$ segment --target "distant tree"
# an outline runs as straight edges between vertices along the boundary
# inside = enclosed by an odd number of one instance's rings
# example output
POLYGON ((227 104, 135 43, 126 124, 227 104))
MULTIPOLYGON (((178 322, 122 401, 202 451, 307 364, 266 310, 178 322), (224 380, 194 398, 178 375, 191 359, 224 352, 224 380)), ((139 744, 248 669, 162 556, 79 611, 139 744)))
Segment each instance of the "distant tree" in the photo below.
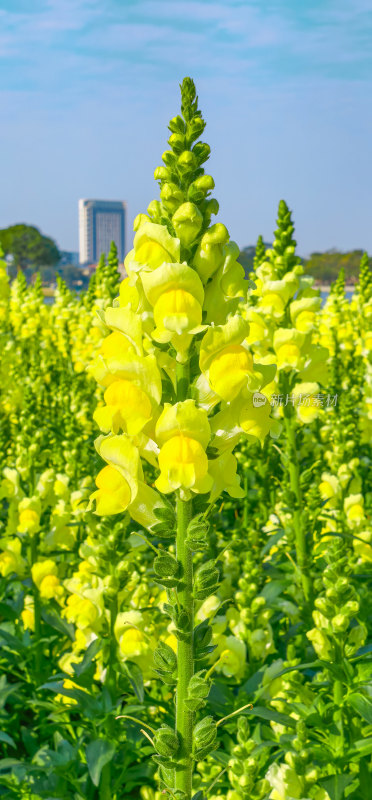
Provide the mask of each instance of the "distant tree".
POLYGON ((4 229, 0 230, 0 242, 5 254, 13 257, 14 262, 17 267, 24 271, 30 267, 34 269, 43 266, 53 266, 60 260, 60 253, 56 244, 51 238, 42 235, 38 228, 24 224, 17 224, 4 229))
MULTIPOLYGON (((305 271, 310 274, 316 279, 327 283, 336 280, 341 269, 344 269, 346 282, 358 280, 361 259, 363 255, 363 250, 355 250, 343 253, 334 248, 323 253, 315 252, 311 254, 309 259, 304 262, 305 271)), ((367 257, 370 267, 372 264, 372 259, 367 257)))

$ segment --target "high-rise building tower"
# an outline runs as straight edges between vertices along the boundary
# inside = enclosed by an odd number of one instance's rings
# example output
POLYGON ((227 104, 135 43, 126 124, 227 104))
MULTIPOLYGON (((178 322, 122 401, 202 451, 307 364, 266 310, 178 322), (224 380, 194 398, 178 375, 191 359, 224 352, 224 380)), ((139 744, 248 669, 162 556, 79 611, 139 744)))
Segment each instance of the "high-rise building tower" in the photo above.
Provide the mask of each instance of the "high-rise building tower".
POLYGON ((119 201, 111 201, 87 199, 79 199, 79 258, 80 264, 89 264, 98 262, 101 253, 108 253, 111 241, 115 242, 118 252, 119 261, 123 263, 125 252, 126 203, 119 201))

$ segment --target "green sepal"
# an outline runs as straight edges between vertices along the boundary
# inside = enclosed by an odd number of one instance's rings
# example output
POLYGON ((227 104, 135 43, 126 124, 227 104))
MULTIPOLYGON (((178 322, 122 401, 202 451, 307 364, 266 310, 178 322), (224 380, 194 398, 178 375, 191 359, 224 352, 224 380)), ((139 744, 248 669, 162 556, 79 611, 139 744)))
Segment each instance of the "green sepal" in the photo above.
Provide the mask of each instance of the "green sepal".
POLYGON ((164 642, 160 641, 155 649, 153 657, 155 666, 157 667, 157 671, 160 671, 162 673, 168 673, 173 674, 177 669, 177 657, 171 647, 164 642))
POLYGON ((154 671, 166 686, 173 686, 177 684, 177 676, 171 673, 167 673, 162 671, 158 669, 154 669, 154 671))
POLYGON ((177 574, 179 571, 179 564, 175 558, 169 553, 160 553, 154 560, 153 564, 157 582, 169 588, 176 586, 178 582, 177 574))
POLYGON ((173 509, 169 506, 165 507, 160 507, 156 508, 154 512, 156 517, 159 521, 168 523, 171 528, 176 528, 176 516, 173 509))
POLYGON ((207 716, 198 722, 195 726, 193 732, 193 758, 196 760, 203 760, 207 755, 218 747, 217 738, 217 728, 216 723, 211 716, 207 716))
POLYGON ((186 131, 186 125, 184 121, 180 115, 178 115, 173 118, 170 121, 168 125, 169 130, 173 133, 179 133, 184 134, 186 131))
POLYGON ((186 535, 186 543, 190 550, 204 550, 208 545, 208 539, 207 539, 210 526, 206 519, 204 518, 202 513, 199 513, 191 520, 187 528, 186 535))
POLYGON ((192 147, 192 151, 197 160, 199 165, 200 165, 209 159, 211 151, 210 147, 207 143, 199 142, 192 147))
POLYGON ((199 699, 205 699, 208 695, 210 691, 212 683, 211 679, 206 679, 207 671, 204 669, 195 673, 191 678, 188 684, 188 698, 199 699))
POLYGON ((217 647, 217 645, 211 645, 209 646, 201 649, 197 651, 194 655, 194 660, 196 661, 200 661, 202 660, 211 654, 217 647))
POLYGON ((168 539, 175 538, 176 531, 166 524, 159 522, 152 526, 151 533, 158 538, 168 539))
POLYGON ((195 576, 194 587, 194 597, 197 599, 204 599, 215 592, 218 587, 220 574, 218 569, 215 564, 214 560, 210 560, 201 565, 195 576))
POLYGON ((212 637, 212 629, 207 619, 197 625, 194 630, 194 648, 201 648, 205 647, 211 643, 212 637))
POLYGON ((160 755, 168 759, 177 755, 180 745, 179 739, 173 728, 166 724, 164 724, 154 733, 154 745, 159 755, 160 755))
POLYGON ((200 699, 186 699, 185 701, 184 699, 184 704, 190 711, 194 713, 202 708, 206 705, 205 701, 200 699))

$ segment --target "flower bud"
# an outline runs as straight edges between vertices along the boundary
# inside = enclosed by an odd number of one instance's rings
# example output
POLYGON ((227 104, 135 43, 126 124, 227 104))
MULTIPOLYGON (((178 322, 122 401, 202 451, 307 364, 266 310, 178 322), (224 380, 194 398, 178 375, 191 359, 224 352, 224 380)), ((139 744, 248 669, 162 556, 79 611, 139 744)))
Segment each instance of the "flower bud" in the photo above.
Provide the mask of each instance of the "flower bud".
POLYGON ((164 184, 161 189, 160 194, 161 199, 163 203, 166 208, 170 213, 174 213, 179 206, 183 203, 184 199, 184 194, 182 191, 175 183, 170 182, 164 184))
POLYGON ((203 599, 207 597, 215 591, 218 585, 219 579, 219 571, 212 559, 201 566, 198 570, 195 576, 194 589, 194 596, 198 599, 203 599))
POLYGON ((216 215, 219 210, 219 204, 216 198, 208 198, 204 203, 202 207, 203 214, 206 221, 210 221, 212 215, 216 215))
POLYGON ((182 204, 173 215, 172 220, 177 237, 180 239, 182 245, 186 247, 190 246, 195 240, 203 224, 203 217, 197 206, 188 202, 182 204))
POLYGON ((172 133, 168 140, 169 145, 171 146, 173 151, 176 155, 180 155, 182 153, 186 146, 185 136, 179 133, 172 133))
POLYGON ((177 583, 176 575, 179 569, 179 565, 176 559, 168 553, 160 553, 155 559, 153 564, 156 577, 159 579, 159 582, 168 587, 174 587, 177 583))
POLYGON ((160 641, 157 646, 154 652, 154 656, 153 656, 155 665, 159 671, 168 673, 172 673, 176 670, 177 666, 177 659, 176 655, 171 647, 164 642, 160 641))
POLYGON ((200 117, 193 117, 189 122, 187 126, 187 139, 191 142, 195 141, 203 132, 206 125, 205 121, 200 117))
POLYGON ((317 767, 313 766, 309 766, 306 770, 304 776, 305 780, 309 783, 314 783, 318 780, 319 776, 319 770, 317 767))
POLYGON ((152 220, 156 220, 154 221, 159 223, 163 213, 163 209, 162 204, 158 201, 155 200, 151 201, 147 209, 148 213, 152 220))
POLYGON ((185 133, 186 129, 186 125, 184 121, 180 115, 176 116, 170 120, 168 127, 173 133, 181 133, 181 134, 185 133))
POLYGON ((174 730, 169 725, 162 725, 156 732, 154 736, 154 746, 159 754, 166 757, 172 757, 176 755, 179 749, 179 740, 174 730))
POLYGON ((205 620, 197 626, 194 631, 194 645, 195 649, 199 649, 207 647, 210 643, 212 638, 212 629, 207 620, 205 620))
POLYGON ((177 166, 180 173, 184 175, 191 173, 197 169, 198 163, 193 152, 188 150, 184 150, 180 155, 177 160, 177 166))
POLYGON ((171 180, 171 173, 169 169, 165 167, 161 166, 155 168, 154 175, 154 179, 157 180, 167 180, 167 181, 171 180))
POLYGON ((210 526, 208 522, 204 519, 202 514, 198 514, 192 519, 187 528, 186 545, 192 550, 205 549, 208 543, 207 538, 210 526))
POLYGON ((174 168, 175 167, 177 162, 177 158, 175 154, 170 150, 166 150, 162 155, 162 159, 165 165, 170 168, 174 168))
POLYGON ((326 618, 331 618, 334 612, 333 606, 331 604, 325 597, 320 597, 315 599, 314 605, 326 618))
POLYGON ((210 146, 207 143, 199 142, 194 146, 192 151, 197 160, 198 166, 205 162, 209 158, 211 150, 210 146))
POLYGON ((217 727, 215 722, 211 716, 208 716, 203 719, 194 727, 193 734, 193 756, 195 760, 202 760, 211 752, 216 749, 217 733, 217 727))
POLYGON ((191 202, 200 203, 205 197, 207 193, 214 188, 214 181, 212 176, 207 175, 202 175, 193 182, 190 186, 188 190, 188 198, 191 202))
POLYGON ((345 614, 340 613, 333 617, 331 621, 333 630, 336 633, 341 633, 346 631, 349 625, 349 616, 345 614))
POLYGON ((204 700, 208 696, 211 686, 211 680, 206 680, 205 677, 207 673, 206 670, 201 670, 192 676, 189 682, 187 692, 187 698, 185 702, 190 711, 197 711, 205 705, 204 700))

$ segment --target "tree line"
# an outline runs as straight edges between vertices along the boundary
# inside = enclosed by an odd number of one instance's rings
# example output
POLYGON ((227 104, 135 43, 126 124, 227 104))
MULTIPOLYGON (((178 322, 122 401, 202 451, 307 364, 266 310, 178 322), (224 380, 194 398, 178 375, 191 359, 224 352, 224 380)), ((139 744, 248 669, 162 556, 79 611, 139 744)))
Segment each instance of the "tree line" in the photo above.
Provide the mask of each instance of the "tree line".
MULTIPOLYGON (((45 285, 55 283, 57 273, 63 277, 72 289, 82 280, 81 268, 69 264, 58 267, 61 258, 61 254, 55 241, 50 237, 43 235, 37 227, 21 223, 0 230, 0 245, 9 263, 9 272, 12 278, 16 275, 18 270, 22 270, 28 280, 32 280, 35 272, 40 271, 42 280, 45 285)), ((364 250, 358 249, 344 253, 335 248, 324 252, 313 252, 308 259, 302 259, 306 272, 313 276, 319 283, 330 283, 336 279, 341 268, 345 269, 345 282, 353 283, 358 279, 360 261, 364 250)), ((253 263, 256 250, 256 246, 250 245, 243 248, 238 259, 248 275, 253 269, 253 263)), ((266 249, 272 246, 260 238, 261 243, 266 249)), ((372 270, 372 256, 368 261, 372 270)))

